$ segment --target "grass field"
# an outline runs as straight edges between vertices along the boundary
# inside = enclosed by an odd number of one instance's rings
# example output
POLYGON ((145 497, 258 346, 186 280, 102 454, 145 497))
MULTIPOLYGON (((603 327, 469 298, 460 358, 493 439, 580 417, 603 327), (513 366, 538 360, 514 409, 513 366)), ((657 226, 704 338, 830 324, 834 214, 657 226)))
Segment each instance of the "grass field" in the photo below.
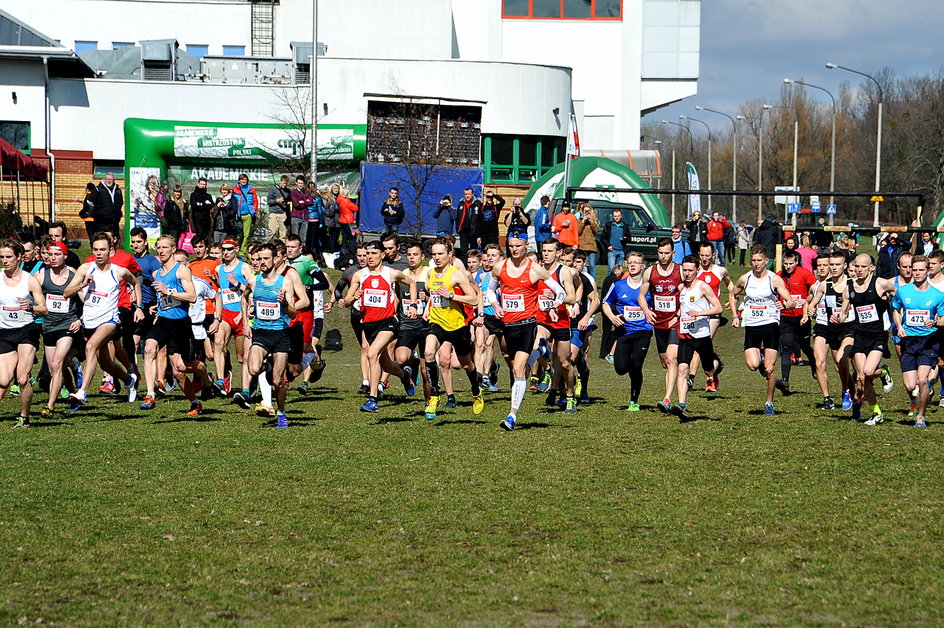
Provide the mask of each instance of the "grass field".
MULTIPOLYGON (((719 345, 727 364, 718 394, 696 393, 689 403, 695 420, 683 424, 651 410, 662 392, 658 356, 650 354, 641 414, 626 413, 628 379, 616 377, 608 363, 592 358, 591 404, 573 415, 545 411, 542 394, 527 396, 519 430, 504 434, 496 425, 508 410, 507 379, 479 417, 472 416, 465 377, 455 377, 461 406, 426 422, 420 401, 405 401, 397 386, 376 415, 360 414, 356 358, 345 319, 332 315, 327 326, 343 329, 346 350, 326 356, 329 368, 314 394, 290 394, 290 430, 274 430, 262 419, 221 400, 211 401, 203 418, 184 417, 185 402, 177 395, 148 413, 114 399, 92 396, 91 409, 25 430, 0 429, 0 622, 79 624, 197 624, 202 623, 440 625, 832 625, 939 625, 944 607, 941 506, 944 409, 930 412, 928 430, 912 428, 900 382, 883 402, 889 422, 873 428, 848 420, 848 413, 812 410, 820 399, 806 369, 794 369, 792 397, 777 397, 778 417, 764 417, 761 379, 742 366, 742 331, 722 328, 719 345)), ((0 409, 9 420, 16 415, 16 399, 7 398, 0 409)))

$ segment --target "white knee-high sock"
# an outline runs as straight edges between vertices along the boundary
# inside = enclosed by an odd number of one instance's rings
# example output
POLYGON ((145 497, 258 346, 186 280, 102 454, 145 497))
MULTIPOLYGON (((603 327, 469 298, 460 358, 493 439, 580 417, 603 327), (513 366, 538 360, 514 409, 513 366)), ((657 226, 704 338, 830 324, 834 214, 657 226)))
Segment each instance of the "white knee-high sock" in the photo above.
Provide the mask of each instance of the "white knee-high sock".
POLYGON ((527 387, 525 378, 520 378, 516 377, 512 386, 511 393, 511 414, 516 415, 523 401, 527 387))
POLYGON ((262 403, 265 407, 270 408, 272 407, 272 386, 269 384, 265 370, 258 375, 258 383, 262 399, 262 403))

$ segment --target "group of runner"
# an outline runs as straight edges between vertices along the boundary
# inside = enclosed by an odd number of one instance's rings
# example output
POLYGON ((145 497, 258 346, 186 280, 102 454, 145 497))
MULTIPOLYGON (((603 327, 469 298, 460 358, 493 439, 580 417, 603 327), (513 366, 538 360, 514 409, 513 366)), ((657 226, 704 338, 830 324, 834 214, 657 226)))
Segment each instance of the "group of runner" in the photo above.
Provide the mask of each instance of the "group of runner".
POLYGON ((458 258, 451 236, 436 237, 427 252, 419 241, 402 242, 395 233, 357 247, 357 261, 333 286, 296 237, 250 246, 247 262, 238 258, 234 239, 212 244, 197 236, 192 256, 178 250, 172 237, 160 236, 150 254, 146 232, 135 229, 130 236, 134 255, 118 250, 116 234, 101 231, 91 238, 92 255, 75 270, 66 265, 67 246, 48 237, 40 246, 43 263, 26 266, 21 242, 0 241, 0 395, 18 385, 21 410, 16 426, 29 426, 35 355, 42 335, 49 399, 41 417, 51 419, 62 388, 69 390, 70 410, 79 411, 88 404, 88 390, 99 367, 110 375, 114 394, 126 387, 128 402, 136 402, 140 377, 135 356, 142 352, 145 393, 139 407, 152 410, 172 377, 188 401, 187 415, 199 416, 208 397, 229 395, 241 407, 249 409, 256 394, 262 398, 255 410, 287 428, 285 400, 291 380, 316 381, 325 365, 317 350, 325 313, 334 305, 351 309, 351 324, 361 347, 363 412, 377 412, 391 378, 399 379, 409 397, 422 382, 426 418, 435 419, 440 409, 458 406, 451 372, 464 369, 469 383, 473 415, 484 412, 486 392, 497 392, 502 365, 509 370, 510 408, 500 427, 513 431, 528 389, 547 393, 546 404, 572 414, 589 399, 588 351, 599 314, 612 322, 616 336, 610 351, 616 372, 629 377, 628 411, 640 412, 644 365, 653 335, 665 377, 659 410, 687 420, 695 374, 704 371, 707 392, 717 391, 724 365, 712 345, 727 306, 733 327, 743 327, 745 366, 764 377, 764 413, 773 416, 775 391, 790 394, 790 370, 796 357, 805 354, 824 398, 818 409, 834 410, 826 362, 830 354, 841 383, 842 407, 859 420, 863 403, 871 407, 871 426, 884 420, 872 380, 881 377, 884 392, 891 392, 887 340, 891 328, 916 423, 921 427, 944 353, 940 329, 944 324, 944 252, 927 257, 902 254, 896 281, 875 278, 873 259, 859 254, 850 265, 841 251, 817 258, 815 274, 801 267, 797 253, 785 251, 782 271, 774 273, 764 246, 751 249, 751 270, 734 282, 707 243, 677 264, 671 239, 659 240, 657 262, 649 268, 640 252, 627 253, 624 273, 600 298, 594 277, 585 271, 586 255, 551 238, 530 254, 525 233, 510 231, 505 252, 496 244, 458 258), (241 386, 236 387, 229 345, 234 344, 241 386))

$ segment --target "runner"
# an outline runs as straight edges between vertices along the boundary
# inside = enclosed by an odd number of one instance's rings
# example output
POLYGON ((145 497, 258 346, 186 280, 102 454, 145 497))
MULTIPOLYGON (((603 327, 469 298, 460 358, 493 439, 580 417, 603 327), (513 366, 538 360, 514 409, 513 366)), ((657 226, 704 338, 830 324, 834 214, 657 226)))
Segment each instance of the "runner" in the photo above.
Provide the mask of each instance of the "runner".
MULTIPOLYGON (((824 339, 832 354, 833 360, 839 373, 842 391, 842 410, 850 410, 853 406, 850 390, 850 376, 849 369, 853 339, 855 315, 849 304, 849 280, 846 273, 847 266, 846 255, 839 250, 829 254, 829 278, 821 283, 807 308, 819 308, 820 301, 824 303, 827 323, 825 328, 824 339)), ((828 410, 832 409, 824 398, 821 409, 828 410)))
POLYGON ((891 303, 891 308, 898 336, 901 340, 901 363, 904 386, 907 391, 916 390, 918 394, 912 403, 909 416, 915 416, 915 427, 926 427, 925 414, 931 394, 929 378, 932 368, 937 366, 938 349, 936 329, 944 325, 944 293, 932 288, 928 282, 928 259, 921 254, 910 259, 912 282, 899 285, 891 303))
POLYGON ((651 342, 653 326, 647 319, 645 311, 639 304, 640 299, 646 299, 647 294, 640 291, 644 284, 643 273, 645 262, 642 253, 631 251, 626 254, 627 277, 613 283, 603 301, 603 311, 613 324, 616 334, 616 348, 614 352, 614 368, 618 375, 630 374, 630 398, 627 409, 631 412, 641 411, 638 401, 643 385, 643 367, 651 342))
MULTIPOLYGON (((672 409, 671 398, 675 390, 678 373, 678 352, 679 336, 678 331, 679 291, 682 283, 681 266, 674 262, 674 246, 671 238, 661 238, 658 242, 657 254, 658 258, 657 264, 645 270, 643 277, 643 284, 640 290, 639 305, 643 310, 648 322, 653 325, 657 351, 665 373, 665 393, 657 408, 668 414, 672 409)), ((713 377, 709 386, 716 390, 713 377)))
POLYGON ((745 330, 744 353, 746 363, 750 371, 759 371, 767 382, 767 394, 764 409, 767 416, 775 415, 773 400, 776 382, 776 363, 780 347, 780 309, 794 309, 794 300, 785 285, 782 278, 767 269, 769 260, 765 245, 756 245, 751 252, 752 270, 740 277, 731 293, 733 302, 741 293, 745 294, 740 312, 732 307, 733 327, 743 326, 745 330))
MULTIPOLYGON (((276 401, 277 407, 276 428, 288 428, 288 421, 285 411, 285 401, 288 384, 285 377, 288 354, 291 348, 288 330, 290 318, 295 315, 296 281, 279 273, 275 265, 277 250, 273 243, 260 244, 256 252, 259 264, 259 273, 248 277, 246 292, 243 297, 244 302, 251 293, 254 316, 251 326, 244 324, 244 332, 251 342, 247 357, 247 371, 250 378, 258 376, 263 372, 267 358, 272 357, 272 382, 276 390, 276 401)), ((243 391, 234 396, 234 401, 241 397, 246 400, 242 407, 248 407, 248 391, 245 382, 243 391)))
MULTIPOLYGON (((156 257, 150 253, 147 233, 142 227, 134 227, 130 233, 130 239, 133 255, 140 269, 141 273, 142 308, 145 315, 135 326, 133 334, 134 350, 136 356, 142 338, 146 338, 150 329, 153 324, 157 309, 157 297, 153 287, 153 273, 162 266, 156 257)), ((159 371, 162 380, 164 373, 159 371)))
POLYGON ((571 256, 562 256, 562 262, 569 267, 568 260, 572 260, 572 266, 581 285, 575 288, 580 297, 573 307, 571 318, 571 358, 576 370, 575 394, 579 404, 590 404, 589 389, 590 368, 586 358, 593 332, 596 328, 595 319, 596 312, 600 310, 601 302, 595 280, 587 271, 587 253, 579 249, 571 256))
MULTIPOLYGON (((728 309, 734 311, 735 302, 732 292, 734 285, 726 267, 714 263, 715 250, 710 242, 702 242, 698 249, 699 268, 698 279, 709 285, 712 289, 716 297, 720 300, 721 292, 721 286, 725 285, 728 291, 728 309)), ((705 390, 709 392, 715 392, 720 382, 718 378, 725 365, 716 353, 714 359, 714 374, 710 381, 706 380, 705 390)), ((720 313, 710 318, 711 337, 714 338, 723 321, 720 313)), ((696 353, 694 361, 691 366, 690 377, 698 370, 700 363, 700 355, 696 353)))
POLYGON ((500 428, 509 431, 513 430, 517 422, 518 413, 526 391, 527 362, 535 342, 538 306, 538 282, 543 281, 554 294, 554 299, 549 305, 556 307, 563 303, 566 297, 565 291, 551 275, 532 260, 527 258, 527 233, 514 231, 508 234, 507 243, 510 257, 494 265, 485 303, 494 305, 496 317, 502 322, 508 355, 511 359, 514 382, 511 389, 511 407, 509 415, 500 422, 500 428))
POLYGON ((409 267, 403 273, 415 282, 418 298, 414 303, 409 297, 409 286, 405 284, 398 284, 401 311, 400 316, 400 332, 397 338, 394 358, 399 367, 409 366, 414 375, 422 374, 424 385, 424 397, 429 403, 430 387, 426 371, 425 344, 430 325, 424 316, 427 303, 427 277, 430 269, 424 264, 424 255, 422 245, 417 241, 407 242, 406 255, 409 267), (418 315, 414 318, 408 317, 411 306, 415 308, 418 315))
MULTIPOLYGON (((350 323, 360 349, 359 357, 362 381, 358 394, 368 395, 370 391, 370 368, 367 356, 369 345, 366 341, 363 334, 362 312, 360 299, 354 301, 350 315, 350 323)), ((367 251, 364 245, 358 245, 355 250, 356 264, 348 267, 342 274, 335 286, 333 303, 345 308, 344 296, 349 288, 354 276, 367 266, 367 251)))
MULTIPOLYGON (((215 390, 221 396, 227 396, 234 386, 228 345, 230 338, 234 338, 238 364, 243 365, 246 347, 243 333, 246 313, 242 296, 251 274, 246 264, 237 258, 239 245, 236 240, 227 238, 221 243, 222 257, 216 271, 219 283, 219 287, 214 308, 221 315, 214 343, 214 366, 216 373, 215 390)), ((244 387, 248 387, 249 382, 242 382, 244 387)))
POLYGON ((216 305, 215 295, 219 290, 219 282, 217 272, 219 261, 210 256, 210 247, 206 236, 202 234, 196 234, 191 241, 194 252, 194 259, 189 264, 193 278, 207 282, 215 297, 205 300, 205 311, 202 324, 207 333, 201 334, 195 331, 195 340, 200 336, 206 337, 202 342, 203 348, 202 353, 206 360, 211 361, 215 359, 214 340, 220 321, 216 305))
POLYGON ((34 324, 35 317, 45 316, 47 310, 39 282, 36 278, 20 268, 20 259, 24 254, 23 245, 17 241, 6 239, 0 241, 0 261, 3 267, 3 280, 0 284, 0 400, 14 381, 20 388, 20 413, 14 427, 19 428, 29 427, 33 389, 30 375, 39 341, 38 328, 34 324))
POLYGON ((817 281, 811 289, 805 304, 805 315, 808 319, 811 312, 815 312, 814 323, 812 331, 816 378, 824 401, 814 407, 819 410, 832 410, 836 407, 829 391, 829 373, 826 367, 826 363, 829 352, 829 345, 827 345, 829 316, 827 310, 825 299, 818 299, 814 307, 813 302, 820 288, 830 278, 829 255, 819 255, 816 259, 816 271, 817 281))
POLYGON ((46 248, 46 267, 38 273, 37 278, 42 292, 45 296, 46 314, 42 321, 43 342, 46 361, 50 372, 50 384, 47 404, 40 416, 45 420, 51 420, 54 415, 54 405, 62 389, 65 375, 69 374, 69 386, 74 390, 71 373, 64 365, 71 362, 75 353, 75 342, 81 326, 77 313, 77 297, 68 298, 64 297, 64 291, 73 278, 75 271, 66 266, 65 262, 68 249, 63 242, 52 242, 46 248))
POLYGON ((107 232, 98 232, 93 237, 91 245, 93 261, 81 265, 63 292, 63 297, 70 298, 80 292, 84 294, 84 306, 82 322, 86 344, 86 358, 81 386, 70 398, 73 404, 72 410, 76 410, 87 404, 87 390, 94 378, 97 367, 101 364, 102 368, 113 376, 117 388, 123 381, 128 388, 128 402, 134 402, 137 395, 136 387, 138 378, 135 373, 126 371, 121 365, 114 362, 109 352, 108 342, 121 337, 119 306, 120 294, 124 285, 133 285, 135 310, 132 316, 132 325, 140 322, 144 315, 141 304, 141 287, 130 270, 112 263, 111 259, 114 253, 112 236, 107 232))
POLYGON ((463 305, 477 305, 479 298, 466 272, 451 264, 454 254, 451 241, 439 236, 432 244, 431 253, 435 267, 429 271, 426 286, 429 293, 429 306, 423 316, 429 321, 429 330, 425 340, 425 352, 426 369, 430 387, 430 398, 425 410, 426 419, 435 419, 440 392, 439 381, 439 369, 451 369, 452 355, 454 351, 460 365, 467 373, 473 397, 473 415, 479 415, 485 407, 479 383, 478 373, 472 360, 473 344, 469 327, 466 323, 463 305))
MULTIPOLYGON (((495 315, 494 306, 490 304, 485 304, 483 298, 482 316, 479 320, 482 324, 473 326, 476 334, 476 346, 475 350, 476 366, 483 379, 483 387, 490 392, 498 392, 498 375, 501 365, 495 356, 495 342, 498 341, 500 349, 507 362, 507 354, 501 348, 504 344, 503 331, 501 322, 495 315)), ((496 244, 488 244, 482 257, 482 267, 475 271, 474 278, 482 295, 487 291, 494 266, 503 259, 503 253, 501 247, 496 244)), ((509 372, 512 365, 508 362, 509 372)))
MULTIPOLYGON (((897 292, 900 287, 912 282, 912 253, 905 251, 900 254, 896 263, 898 273, 893 281, 897 292)), ((892 319, 891 330, 891 337, 896 355, 901 366, 902 349, 901 338, 899 334, 900 327, 892 319)), ((912 408, 909 417, 914 416, 914 412, 917 406, 917 388, 905 386, 906 390, 909 396, 912 408)), ((933 383, 937 377, 939 371, 936 360, 928 375, 929 387, 933 389, 933 383)), ((883 376, 883 389, 887 386, 883 376)), ((883 375, 889 372, 886 366, 883 375)), ((928 265, 928 260, 925 256, 925 264, 928 265)), ((937 337, 937 327, 934 331, 937 337)), ((887 388, 889 393, 891 388, 887 388)))
MULTIPOLYGON (((383 371, 401 379, 408 396, 412 396, 415 390, 412 369, 408 366, 401 369, 390 357, 387 348, 399 332, 399 325, 396 316, 396 302, 393 286, 397 283, 406 283, 410 288, 409 300, 415 303, 418 299, 415 281, 400 271, 383 265, 383 251, 380 241, 373 241, 366 244, 367 266, 354 275, 343 302, 346 307, 359 300, 363 314, 363 337, 368 344, 369 382, 369 398, 359 409, 365 412, 378 412, 378 389, 383 371)), ((417 307, 408 307, 408 318, 415 318, 417 307)))
POLYGON ((871 405, 873 414, 864 424, 869 425, 876 425, 883 422, 884 418, 877 400, 872 378, 882 375, 881 362, 888 354, 887 344, 889 323, 888 316, 889 302, 895 293, 895 286, 891 280, 875 277, 873 273, 875 268, 874 260, 868 254, 858 254, 853 261, 854 278, 850 283, 850 302, 855 314, 857 324, 852 349, 852 360, 857 375, 856 396, 853 406, 853 419, 858 420, 863 399, 871 405))
POLYGON ((782 310, 780 321, 781 345, 780 349, 781 363, 781 378, 776 381, 777 388, 785 395, 791 394, 789 380, 794 356, 799 359, 802 354, 806 356, 811 368, 812 378, 816 378, 816 362, 811 343, 811 325, 805 306, 810 289, 817 281, 813 273, 800 265, 800 255, 794 250, 785 250, 782 257, 782 270, 778 273, 793 298, 796 307, 782 310))
MULTIPOLYGON (((324 368, 314 349, 313 342, 315 332, 316 308, 321 328, 323 329, 324 311, 323 290, 330 288, 330 283, 321 268, 310 255, 303 254, 303 244, 299 236, 289 233, 284 244, 284 260, 278 241, 276 244, 278 257, 277 264, 279 272, 283 272, 282 262, 294 270, 298 277, 300 288, 296 293, 305 293, 307 305, 300 307, 299 302, 295 304, 297 314, 293 317, 289 330, 293 345, 299 345, 298 349, 293 351, 288 362, 288 370, 292 378, 296 377, 315 363, 319 372, 324 368)), ((308 380, 304 377, 300 389, 307 390, 308 380)), ((317 333, 318 338, 321 334, 321 329, 317 333)))
MULTIPOLYGON (((672 407, 669 399, 665 400, 671 412, 683 420, 689 419, 687 396, 689 389, 688 376, 696 354, 701 354, 704 364, 712 364, 715 355, 711 331, 711 317, 719 315, 723 310, 719 299, 709 284, 698 279, 699 259, 692 255, 684 257, 680 266, 682 282, 679 288, 679 308, 675 316, 678 322, 679 343, 678 348, 678 373, 677 382, 678 404, 672 407)), ((707 377, 713 377, 713 371, 709 371, 707 377)))
POLYGON ((158 238, 155 248, 161 267, 152 273, 153 287, 159 298, 157 318, 146 339, 144 349, 144 366, 147 393, 139 407, 144 410, 154 409, 156 405, 155 385, 160 374, 157 357, 160 350, 166 347, 167 357, 181 391, 190 403, 186 416, 197 416, 203 413, 202 403, 197 400, 193 387, 187 377, 187 373, 195 373, 208 394, 210 389, 210 381, 203 363, 196 360, 189 305, 197 301, 196 291, 189 268, 175 258, 176 246, 173 236, 163 235, 158 238))

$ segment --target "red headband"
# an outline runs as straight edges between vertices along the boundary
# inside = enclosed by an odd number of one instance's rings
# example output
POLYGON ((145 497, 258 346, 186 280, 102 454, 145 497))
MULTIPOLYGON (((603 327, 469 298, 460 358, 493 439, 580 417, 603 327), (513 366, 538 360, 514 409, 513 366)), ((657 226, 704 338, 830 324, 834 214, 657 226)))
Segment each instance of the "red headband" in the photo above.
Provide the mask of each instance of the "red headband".
POLYGON ((68 255, 68 249, 65 243, 56 241, 50 243, 49 248, 55 247, 59 249, 64 255, 68 255))
POLYGON ((221 242, 221 246, 226 245, 231 245, 235 247, 238 247, 238 242, 232 239, 226 239, 221 242))

